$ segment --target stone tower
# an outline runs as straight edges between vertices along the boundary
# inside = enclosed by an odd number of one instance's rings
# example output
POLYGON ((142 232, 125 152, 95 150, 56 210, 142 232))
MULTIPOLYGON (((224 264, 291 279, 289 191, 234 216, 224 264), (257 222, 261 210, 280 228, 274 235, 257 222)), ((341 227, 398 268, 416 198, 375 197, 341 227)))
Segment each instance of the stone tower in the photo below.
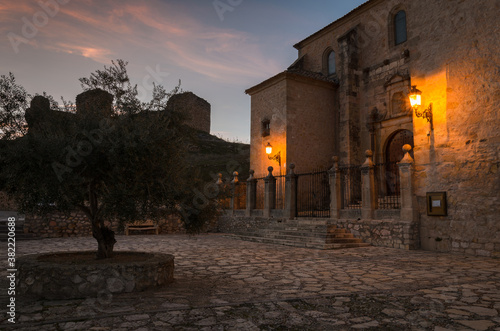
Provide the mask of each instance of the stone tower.
POLYGON ((207 101, 191 92, 185 92, 183 93, 175 94, 168 100, 167 109, 181 112, 187 116, 186 124, 194 128, 210 134, 211 116, 211 105, 207 101))

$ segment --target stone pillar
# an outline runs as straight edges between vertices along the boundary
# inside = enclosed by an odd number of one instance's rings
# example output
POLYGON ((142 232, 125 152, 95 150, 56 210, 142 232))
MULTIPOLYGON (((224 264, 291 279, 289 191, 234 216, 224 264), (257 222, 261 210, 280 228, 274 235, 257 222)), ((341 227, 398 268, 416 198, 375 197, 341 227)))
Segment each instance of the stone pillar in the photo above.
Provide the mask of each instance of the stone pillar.
POLYGON ((341 109, 338 119, 338 129, 336 133, 340 149, 342 152, 340 161, 344 164, 358 164, 362 161, 361 138, 359 133, 362 129, 360 125, 361 101, 359 95, 362 70, 360 63, 359 37, 358 32, 359 27, 354 27, 338 38, 338 46, 337 75, 342 83, 339 86, 338 93, 340 109, 341 109))
POLYGON ((294 172, 295 164, 291 163, 289 167, 290 171, 286 176, 285 187, 285 198, 284 217, 290 219, 296 218, 297 212, 297 176, 294 172))
POLYGON ((229 207, 226 203, 228 197, 226 187, 224 186, 223 177, 222 173, 219 173, 215 184, 217 185, 218 189, 218 200, 223 210, 225 210, 229 207))
POLYGON ((221 185, 223 184, 223 179, 222 181, 223 176, 221 172, 220 174, 219 172, 218 177, 216 181, 216 184, 220 186, 221 185))
POLYGON ((377 209, 378 200, 375 184, 374 164, 372 158, 374 153, 370 150, 365 151, 366 159, 365 163, 361 166, 362 186, 362 207, 361 209, 362 219, 373 219, 375 209, 377 209))
POLYGON ((254 177, 254 170, 249 171, 250 175, 247 180, 247 184, 246 203, 246 216, 251 216, 251 211, 256 208, 256 189, 257 181, 254 177))
POLYGON ((339 164, 338 165, 339 160, 338 156, 333 156, 333 167, 329 171, 330 195, 330 218, 340 219, 340 211, 342 207, 341 192, 341 177, 340 173, 339 164))
POLYGON ((238 172, 234 171, 236 172, 233 172, 233 179, 231 182, 231 209, 233 214, 234 214, 234 210, 238 208, 236 208, 238 201, 238 196, 237 198, 239 182, 238 176, 238 172))
POLYGON ((414 213, 413 209, 413 194, 412 175, 413 165, 414 161, 410 155, 411 147, 408 143, 403 146, 403 150, 405 153, 403 159, 398 163, 400 180, 400 188, 401 210, 401 220, 412 221, 414 213))
POLYGON ((273 209, 275 209, 276 195, 276 178, 272 175, 273 167, 269 166, 268 169, 269 173, 267 177, 264 178, 265 186, 265 196, 263 216, 266 217, 270 217, 271 211, 273 209))

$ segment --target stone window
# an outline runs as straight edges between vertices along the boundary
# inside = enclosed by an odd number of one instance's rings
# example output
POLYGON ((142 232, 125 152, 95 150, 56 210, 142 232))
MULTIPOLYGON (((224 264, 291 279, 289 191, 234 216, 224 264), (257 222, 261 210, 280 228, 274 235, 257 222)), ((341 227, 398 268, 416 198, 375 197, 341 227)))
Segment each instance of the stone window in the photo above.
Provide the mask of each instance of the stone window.
POLYGON ((261 130, 262 134, 262 137, 265 137, 270 135, 270 120, 266 119, 265 119, 261 121, 262 126, 261 130))
POLYGON ((404 10, 399 10, 394 16, 393 25, 394 23, 394 39, 395 45, 401 44, 407 40, 407 33, 406 18, 406 14, 404 10))
POLYGON ((335 51, 331 51, 328 56, 328 75, 331 75, 336 73, 335 51))
POLYGON ((323 74, 328 76, 336 73, 336 56, 334 51, 329 47, 324 51, 323 56, 323 74))

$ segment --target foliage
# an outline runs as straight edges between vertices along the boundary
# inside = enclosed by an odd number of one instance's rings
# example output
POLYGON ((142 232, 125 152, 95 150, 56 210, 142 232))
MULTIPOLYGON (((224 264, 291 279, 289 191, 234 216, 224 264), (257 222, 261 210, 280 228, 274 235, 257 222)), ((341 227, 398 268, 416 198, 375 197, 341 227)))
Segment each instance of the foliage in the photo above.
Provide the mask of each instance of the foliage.
POLYGON ((152 98, 149 102, 141 102, 138 97, 138 92, 137 85, 132 85, 129 78, 126 67, 129 62, 119 59, 112 62, 112 66, 104 66, 104 70, 97 70, 87 78, 80 78, 79 80, 84 91, 90 90, 98 88, 106 91, 114 96, 115 109, 122 113, 134 113, 141 110, 160 111, 165 109, 169 98, 173 95, 180 92, 180 82, 172 91, 167 92, 163 86, 153 83, 152 98))
MULTIPOLYGON (((25 112, 28 108, 29 103, 32 98, 32 96, 26 92, 24 87, 16 83, 15 76, 10 72, 8 76, 2 75, 0 77, 0 139, 11 140, 23 136, 27 133, 28 127, 25 118, 25 112)), ((41 95, 49 100, 50 108, 54 110, 60 109, 59 108, 58 104, 53 97, 44 92, 41 95)))
MULTIPOLYGON (((74 112, 53 111, 53 104, 42 111, 30 111, 29 130, 25 135, 14 140, 0 140, 0 175, 4 190, 17 201, 21 212, 43 215, 56 210, 69 213, 78 209, 86 213, 92 225, 93 235, 98 243, 98 258, 111 257, 115 241, 113 232, 107 228, 105 221, 114 220, 129 222, 140 220, 158 220, 174 212, 180 214, 189 232, 197 232, 206 221, 216 217, 218 210, 213 198, 204 198, 203 205, 196 204, 196 193, 202 188, 201 181, 193 177, 186 162, 187 148, 197 139, 183 123, 183 115, 177 112, 164 109, 169 96, 178 91, 179 85, 168 94, 163 87, 156 87, 151 101, 142 103, 137 100, 137 89, 130 84, 126 70, 126 62, 119 60, 111 66, 92 74, 89 78, 80 80, 87 91, 98 86, 114 93, 115 101, 111 113, 83 112, 78 109, 74 112)), ((20 86, 13 90, 20 96, 16 110, 24 117, 29 97, 20 86)), ((39 106, 54 103, 38 97, 36 101, 39 106)), ((92 95, 108 96, 105 92, 91 91, 92 95)), ((13 85, 14 77, 10 76, 8 81, 13 85)))
POLYGON ((1 132, 2 139, 12 139, 18 136, 26 134, 27 129, 27 125, 24 119, 24 112, 27 108, 29 102, 30 96, 22 86, 16 84, 15 78, 13 74, 9 73, 8 77, 4 75, 0 76, 0 125, 2 133, 1 132))

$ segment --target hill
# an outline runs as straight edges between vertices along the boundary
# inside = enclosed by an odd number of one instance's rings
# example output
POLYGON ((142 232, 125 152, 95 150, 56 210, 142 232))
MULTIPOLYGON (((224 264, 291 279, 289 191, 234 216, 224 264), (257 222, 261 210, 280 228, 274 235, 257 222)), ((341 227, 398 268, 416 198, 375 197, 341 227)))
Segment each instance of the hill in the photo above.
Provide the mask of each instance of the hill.
POLYGON ((250 145, 248 144, 229 142, 207 133, 203 131, 192 129, 194 138, 189 148, 189 154, 187 157, 188 162, 193 173, 193 178, 198 178, 205 183, 216 181, 218 173, 222 173, 225 182, 232 180, 232 173, 236 170, 239 174, 239 179, 243 181, 247 179, 249 175, 250 153, 250 145))

